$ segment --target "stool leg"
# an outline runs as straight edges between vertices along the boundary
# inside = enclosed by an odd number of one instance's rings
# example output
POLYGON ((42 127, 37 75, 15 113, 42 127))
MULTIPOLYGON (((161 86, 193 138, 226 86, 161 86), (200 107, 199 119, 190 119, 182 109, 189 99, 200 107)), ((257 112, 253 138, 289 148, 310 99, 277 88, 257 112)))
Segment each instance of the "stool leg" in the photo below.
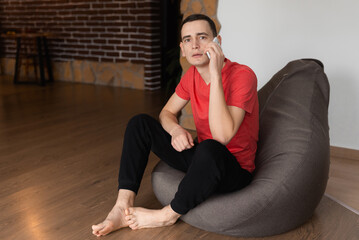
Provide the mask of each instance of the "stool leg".
POLYGON ((49 50, 48 52, 47 38, 45 37, 43 37, 43 42, 45 54, 47 69, 49 81, 51 82, 55 81, 53 79, 53 75, 51 63, 50 59, 49 50))
POLYGON ((45 84, 45 79, 44 68, 42 56, 42 39, 41 37, 37 37, 36 39, 37 41, 38 55, 39 65, 40 73, 41 83, 40 83, 43 87, 45 84))
POLYGON ((15 63, 14 76, 14 84, 17 84, 18 82, 18 78, 20 70, 19 67, 21 67, 20 64, 20 59, 21 43, 21 38, 17 38, 16 41, 17 39, 16 59, 15 63))
POLYGON ((33 65, 34 69, 35 79, 37 82, 38 78, 37 63, 37 57, 35 56, 36 57, 32 57, 33 65))

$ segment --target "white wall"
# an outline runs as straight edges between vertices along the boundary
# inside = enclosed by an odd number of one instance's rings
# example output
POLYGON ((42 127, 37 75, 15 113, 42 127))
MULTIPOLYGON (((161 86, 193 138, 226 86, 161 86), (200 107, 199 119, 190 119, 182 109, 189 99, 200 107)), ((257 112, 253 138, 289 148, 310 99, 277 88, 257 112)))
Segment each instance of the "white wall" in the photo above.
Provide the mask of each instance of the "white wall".
POLYGON ((359 0, 261 0, 220 0, 218 8, 218 18, 222 26, 220 33, 222 37, 222 47, 226 56, 230 59, 249 66, 256 72, 258 79, 258 88, 262 87, 271 77, 291 60, 303 58, 316 58, 322 61, 331 86, 331 91, 329 111, 329 118, 331 145, 359 150, 359 6, 359 0))

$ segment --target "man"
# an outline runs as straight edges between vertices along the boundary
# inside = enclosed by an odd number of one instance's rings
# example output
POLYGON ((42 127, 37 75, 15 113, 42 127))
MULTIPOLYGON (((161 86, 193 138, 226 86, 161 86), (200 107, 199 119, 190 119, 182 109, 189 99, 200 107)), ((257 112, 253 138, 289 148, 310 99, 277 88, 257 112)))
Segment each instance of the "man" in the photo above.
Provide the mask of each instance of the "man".
POLYGON ((162 110, 159 117, 161 123, 146 115, 139 115, 131 119, 126 130, 119 174, 119 190, 116 204, 103 222, 97 225, 92 226, 93 234, 97 236, 105 235, 115 230, 128 226, 133 229, 160 227, 174 224, 181 215, 185 214, 216 192, 229 192, 241 189, 250 183, 254 169, 254 159, 257 146, 258 130, 258 113, 257 80, 252 70, 246 66, 232 62, 225 58, 219 44, 212 42, 215 36, 221 43, 221 37, 217 35, 215 25, 211 19, 204 15, 196 14, 188 17, 182 22, 180 47, 182 54, 192 66, 184 75, 172 96, 162 110), (186 173, 171 204, 159 210, 155 210, 133 207, 133 202, 138 190, 147 161, 150 150, 169 165, 186 173), (199 142, 194 142, 189 132, 178 124, 177 115, 190 99, 199 142), (210 58, 206 55, 208 51, 210 58))

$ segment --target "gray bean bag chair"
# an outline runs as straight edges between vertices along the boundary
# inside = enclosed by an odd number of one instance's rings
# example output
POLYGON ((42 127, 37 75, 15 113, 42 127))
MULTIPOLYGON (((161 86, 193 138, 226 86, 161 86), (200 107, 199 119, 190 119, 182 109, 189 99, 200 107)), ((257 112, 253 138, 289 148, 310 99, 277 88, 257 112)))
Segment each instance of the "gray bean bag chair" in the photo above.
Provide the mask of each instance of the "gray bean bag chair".
MULTIPOLYGON (((222 234, 243 237, 261 237, 279 234, 296 228, 311 218, 324 193, 328 179, 329 163, 328 105, 329 101, 329 84, 321 62, 311 59, 304 59, 291 62, 276 74, 258 93, 260 108, 260 127, 258 149, 256 159, 256 169, 253 180, 250 185, 239 191, 228 194, 215 195, 180 218, 185 222, 201 229, 222 234)), ((164 205, 168 205, 173 198, 184 173, 170 167, 161 161, 153 170, 152 177, 153 190, 159 201, 164 205)))

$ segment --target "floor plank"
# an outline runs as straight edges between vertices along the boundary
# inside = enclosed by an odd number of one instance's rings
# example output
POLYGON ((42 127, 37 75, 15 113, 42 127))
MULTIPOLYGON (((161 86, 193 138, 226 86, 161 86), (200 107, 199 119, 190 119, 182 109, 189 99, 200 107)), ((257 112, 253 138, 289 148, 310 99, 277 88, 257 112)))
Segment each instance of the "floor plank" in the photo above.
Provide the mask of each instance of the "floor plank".
POLYGON ((359 214, 359 160, 348 159, 336 157, 331 157, 331 161, 330 174, 326 190, 326 194, 330 196, 353 209, 359 214))
MULTIPOLYGON (((0 78, 0 225, 1 239, 10 240, 67 239, 73 240, 98 239, 91 234, 91 225, 102 221, 115 202, 118 166, 126 124, 131 117, 138 113, 146 113, 157 117, 165 98, 158 92, 154 93, 136 90, 69 83, 56 83, 43 87, 32 85, 13 85, 9 78, 0 78)), ((359 219, 357 215, 328 198, 324 197, 311 220, 302 226, 287 233, 272 237, 256 239, 356 239, 359 234, 358 224, 359 219)), ((102 239, 191 239, 228 240, 237 238, 206 232, 180 221, 173 226, 165 228, 151 229, 133 231, 127 228, 113 233, 102 239)), ((348 176, 348 172, 355 173, 357 168, 352 169, 353 163, 344 160, 332 159, 330 179, 328 185, 328 192, 333 195, 338 194, 344 198, 356 199, 348 204, 356 205, 359 197, 358 190, 353 184, 358 178, 352 178, 342 182, 342 178, 348 176), (346 181, 350 181, 353 187, 346 189, 346 181)), ((161 208, 153 193, 150 181, 150 172, 159 160, 152 153, 135 205, 151 208, 161 208)))

